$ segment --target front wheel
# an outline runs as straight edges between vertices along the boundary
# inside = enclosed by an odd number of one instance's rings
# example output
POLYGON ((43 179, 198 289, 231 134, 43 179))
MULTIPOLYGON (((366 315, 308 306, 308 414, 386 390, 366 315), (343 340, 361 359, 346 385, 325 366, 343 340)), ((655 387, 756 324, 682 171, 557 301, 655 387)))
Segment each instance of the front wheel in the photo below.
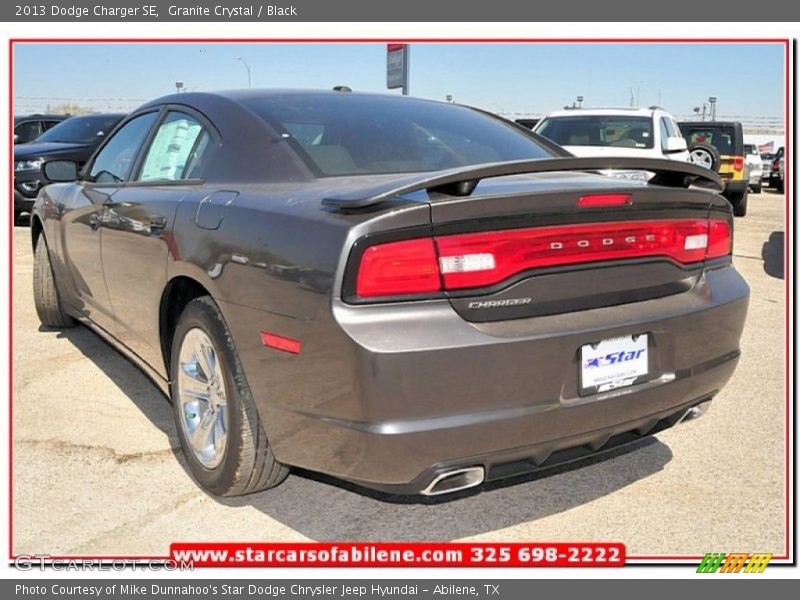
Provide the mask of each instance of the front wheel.
POLYGON ((171 393, 174 417, 182 447, 191 473, 202 487, 219 496, 239 496, 279 485, 288 476, 288 468, 276 460, 269 445, 228 329, 221 313, 212 299, 206 296, 190 301, 181 315, 173 338, 171 358, 171 393))
POLYGON ((33 287, 35 309, 40 321, 44 326, 57 329, 73 327, 75 323, 72 317, 66 314, 61 305, 59 293, 51 264, 47 245, 43 233, 37 238, 34 254, 33 287))

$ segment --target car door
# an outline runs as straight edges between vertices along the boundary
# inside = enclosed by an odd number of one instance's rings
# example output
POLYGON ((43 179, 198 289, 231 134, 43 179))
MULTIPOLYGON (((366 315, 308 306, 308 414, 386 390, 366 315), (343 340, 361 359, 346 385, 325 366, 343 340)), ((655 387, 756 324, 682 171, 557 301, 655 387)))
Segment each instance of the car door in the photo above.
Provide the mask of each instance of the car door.
POLYGON ((72 208, 62 216, 64 260, 79 306, 76 306, 85 316, 112 335, 117 336, 114 316, 105 280, 101 250, 103 225, 107 218, 106 204, 119 191, 131 172, 136 158, 149 132, 156 120, 158 112, 150 112, 138 116, 127 123, 102 147, 83 176, 71 191, 72 195, 70 202, 72 208))
POLYGON ((182 199, 200 194, 204 168, 215 145, 216 134, 201 116, 185 108, 166 108, 149 138, 129 181, 108 200, 103 225, 102 257, 106 282, 120 337, 124 344, 157 371, 165 374, 159 334, 159 320, 161 296, 166 285, 167 263, 170 252, 174 251, 171 234, 176 211, 182 199))

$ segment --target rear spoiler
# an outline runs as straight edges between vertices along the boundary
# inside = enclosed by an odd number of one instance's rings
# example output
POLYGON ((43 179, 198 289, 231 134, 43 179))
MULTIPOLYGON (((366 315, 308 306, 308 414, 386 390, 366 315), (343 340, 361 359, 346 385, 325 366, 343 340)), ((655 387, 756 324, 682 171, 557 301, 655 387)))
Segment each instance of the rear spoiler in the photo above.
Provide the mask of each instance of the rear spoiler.
POLYGON ((693 164, 663 159, 598 157, 577 158, 572 156, 546 159, 500 162, 475 165, 430 173, 416 174, 369 189, 351 193, 328 197, 322 200, 323 205, 343 210, 370 207, 405 194, 424 190, 458 196, 469 196, 482 179, 522 174, 573 171, 596 171, 607 170, 648 171, 656 174, 647 182, 653 185, 684 188, 694 185, 722 192, 724 187, 721 179, 717 173, 693 164))

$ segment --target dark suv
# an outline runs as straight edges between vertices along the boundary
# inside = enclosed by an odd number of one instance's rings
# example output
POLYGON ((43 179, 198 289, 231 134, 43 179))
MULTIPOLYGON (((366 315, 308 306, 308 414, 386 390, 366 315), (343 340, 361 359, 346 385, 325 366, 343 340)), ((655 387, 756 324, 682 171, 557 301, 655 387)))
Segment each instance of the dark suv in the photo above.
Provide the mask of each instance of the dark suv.
POLYGON ((95 114, 73 117, 62 122, 42 134, 32 143, 14 145, 14 210, 15 220, 21 213, 30 211, 41 187, 51 182, 44 177, 41 167, 45 160, 66 159, 75 161, 80 165, 86 162, 103 139, 113 130, 125 114, 95 114))
POLYGON ((13 138, 14 144, 21 144, 30 142, 46 131, 71 117, 68 115, 57 115, 31 114, 33 115, 17 116, 14 117, 14 127, 13 138))
POLYGON ((742 126, 741 122, 711 121, 700 121, 698 122, 680 122, 679 127, 687 143, 692 162, 719 173, 725 185, 724 196, 732 204, 735 216, 746 216, 749 182, 746 165, 742 126))

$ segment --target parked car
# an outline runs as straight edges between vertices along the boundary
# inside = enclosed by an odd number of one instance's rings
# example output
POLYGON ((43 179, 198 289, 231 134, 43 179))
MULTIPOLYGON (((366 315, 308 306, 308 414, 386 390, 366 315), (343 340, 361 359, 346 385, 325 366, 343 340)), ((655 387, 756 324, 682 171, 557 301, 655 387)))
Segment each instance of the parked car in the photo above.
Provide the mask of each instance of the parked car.
POLYGON ((656 107, 649 108, 575 109, 568 109, 550 113, 537 124, 534 131, 560 145, 576 156, 619 156, 661 158, 685 162, 690 159, 686 143, 671 113, 656 107))
POLYGON ((746 165, 742 126, 740 122, 707 121, 679 122, 680 129, 685 137, 694 163, 719 173, 725 185, 723 194, 732 205, 735 216, 745 216, 747 211, 748 191, 750 183, 746 165))
POLYGON ((120 114, 97 114, 73 117, 53 127, 41 135, 32 143, 14 145, 14 208, 15 220, 24 212, 30 212, 40 189, 49 182, 43 173, 41 167, 44 161, 60 158, 74 160, 81 166, 85 163, 106 135, 111 132, 124 115, 120 114))
POLYGON ((783 193, 784 191, 784 181, 785 163, 784 156, 785 152, 784 147, 780 147, 772 158, 772 164, 770 176, 771 187, 774 187, 778 192, 783 193))
POLYGON ((295 465, 391 493, 431 495, 452 492, 614 448, 699 414, 734 372, 750 291, 731 261, 733 220, 728 202, 701 186, 722 189, 718 175, 689 163, 641 158, 573 158, 556 145, 505 120, 468 107, 404 97, 337 92, 247 90, 241 92, 176 94, 148 103, 127 118, 89 161, 78 181, 76 163, 57 159, 44 165, 49 180, 70 180, 43 189, 32 216, 35 304, 43 326, 61 328, 84 322, 140 366, 171 399, 176 426, 190 471, 203 487, 219 496, 245 494, 278 485, 295 465), (648 183, 598 176, 601 168, 641 169, 655 173, 648 183))
POLYGON ((32 115, 14 116, 14 125, 13 138, 14 144, 20 144, 30 142, 49 129, 69 118, 69 115, 61 115, 33 114, 32 115))
POLYGON ((775 154, 766 152, 768 153, 761 153, 762 165, 762 187, 771 187, 773 183, 772 178, 772 164, 775 154))
POLYGON ((763 169, 763 162, 757 146, 753 144, 744 144, 745 158, 745 162, 749 175, 749 189, 755 193, 761 193, 762 189, 763 169))

